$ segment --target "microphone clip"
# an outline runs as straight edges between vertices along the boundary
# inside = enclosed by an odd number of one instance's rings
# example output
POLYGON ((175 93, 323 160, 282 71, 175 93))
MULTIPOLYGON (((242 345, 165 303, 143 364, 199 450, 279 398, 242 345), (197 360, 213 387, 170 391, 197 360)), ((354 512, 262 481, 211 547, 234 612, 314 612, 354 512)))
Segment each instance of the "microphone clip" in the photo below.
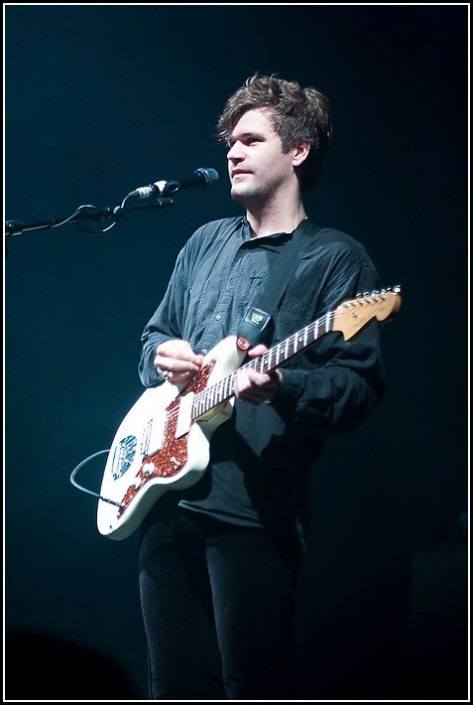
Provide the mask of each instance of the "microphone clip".
POLYGON ((148 198, 155 195, 164 196, 176 193, 181 189, 181 184, 177 181, 165 181, 163 180, 147 186, 139 187, 128 194, 128 197, 141 199, 148 198))

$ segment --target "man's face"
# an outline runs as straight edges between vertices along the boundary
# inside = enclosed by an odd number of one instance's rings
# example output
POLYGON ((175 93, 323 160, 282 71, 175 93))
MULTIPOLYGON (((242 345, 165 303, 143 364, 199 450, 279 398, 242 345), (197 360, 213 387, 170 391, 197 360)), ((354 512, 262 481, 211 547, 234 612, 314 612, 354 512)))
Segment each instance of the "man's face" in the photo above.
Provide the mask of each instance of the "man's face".
POLYGON ((228 141, 229 149, 227 156, 229 173, 231 184, 231 194, 234 199, 243 203, 258 202, 262 203, 267 200, 273 198, 290 180, 295 178, 293 163, 294 150, 283 153, 281 140, 274 130, 270 121, 268 111, 263 109, 253 109, 245 113, 235 126, 228 141))

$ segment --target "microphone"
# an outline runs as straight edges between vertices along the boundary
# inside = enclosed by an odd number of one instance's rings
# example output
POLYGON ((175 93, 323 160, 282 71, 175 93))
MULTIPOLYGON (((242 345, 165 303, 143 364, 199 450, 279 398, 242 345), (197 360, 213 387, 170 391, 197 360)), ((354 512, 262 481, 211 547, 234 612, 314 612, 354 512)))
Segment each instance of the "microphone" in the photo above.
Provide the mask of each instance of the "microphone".
POLYGON ((217 182, 219 177, 217 171, 212 168, 199 168, 192 173, 176 179, 167 181, 161 180, 147 186, 140 187, 128 194, 129 197, 146 198, 153 195, 166 196, 176 193, 182 189, 191 188, 206 188, 217 182))

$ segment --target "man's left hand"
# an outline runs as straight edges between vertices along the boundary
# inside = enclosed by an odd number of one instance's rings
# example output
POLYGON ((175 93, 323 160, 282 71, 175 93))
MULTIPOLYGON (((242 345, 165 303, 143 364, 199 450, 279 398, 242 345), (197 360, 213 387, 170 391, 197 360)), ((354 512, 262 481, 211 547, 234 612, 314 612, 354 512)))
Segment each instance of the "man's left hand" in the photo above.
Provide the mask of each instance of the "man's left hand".
MULTIPOLYGON (((267 400, 273 400, 279 389, 282 379, 282 373, 279 369, 268 373, 261 373, 249 367, 241 367, 236 374, 234 388, 236 397, 254 405, 258 405, 267 400)), ((248 354, 249 358, 256 358, 261 356, 268 350, 266 346, 259 344, 250 350, 248 354)))

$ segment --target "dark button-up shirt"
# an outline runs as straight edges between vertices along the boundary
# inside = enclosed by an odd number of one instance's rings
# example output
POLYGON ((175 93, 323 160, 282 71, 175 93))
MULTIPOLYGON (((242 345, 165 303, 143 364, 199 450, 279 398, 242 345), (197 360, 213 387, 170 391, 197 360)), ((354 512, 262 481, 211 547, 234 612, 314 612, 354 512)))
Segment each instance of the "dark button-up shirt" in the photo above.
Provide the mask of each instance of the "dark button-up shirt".
MULTIPOLYGON (((282 366, 283 380, 274 402, 254 406, 237 399, 231 419, 217 428, 211 439, 209 468, 197 484, 181 493, 181 506, 206 513, 225 521, 242 525, 280 527, 291 521, 297 512, 298 501, 307 491, 308 472, 330 431, 344 431, 357 425, 384 394, 385 382, 380 347, 378 323, 374 321, 347 342, 339 332, 329 332, 308 349, 289 360, 282 366)), ((153 363, 157 346, 171 337, 188 340, 196 353, 207 354, 223 338, 236 334, 244 314, 257 295, 293 234, 282 233, 251 239, 249 226, 244 216, 211 222, 199 228, 189 239, 180 253, 163 299, 144 330, 139 373, 145 387, 160 384, 162 380, 153 363)), ((319 229, 306 223, 310 234, 305 238, 300 258, 282 301, 269 326, 269 346, 277 344, 357 294, 380 289, 380 282, 377 272, 364 247, 349 235, 330 228, 319 229)))

